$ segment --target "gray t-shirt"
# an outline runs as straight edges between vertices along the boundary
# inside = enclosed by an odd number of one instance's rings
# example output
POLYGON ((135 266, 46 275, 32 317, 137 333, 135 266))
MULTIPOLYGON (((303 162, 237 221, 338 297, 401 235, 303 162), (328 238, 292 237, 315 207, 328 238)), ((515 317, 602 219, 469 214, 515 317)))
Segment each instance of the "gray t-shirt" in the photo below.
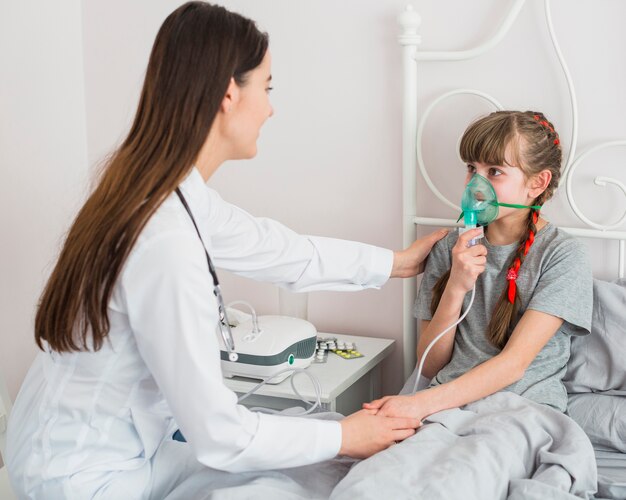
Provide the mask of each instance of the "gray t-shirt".
MULTIPOLYGON (((547 224, 537 234, 534 243, 520 269, 517 282, 520 305, 519 319, 528 308, 562 318, 564 322, 558 331, 543 348, 527 369, 523 378, 505 389, 540 403, 549 405, 564 412, 567 405, 567 393, 561 381, 570 355, 570 335, 585 335, 589 333, 592 313, 592 277, 591 268, 585 249, 579 241, 551 224, 547 224)), ((486 339, 486 332, 494 308, 507 283, 506 276, 508 267, 519 243, 493 247, 484 237, 483 242, 488 250, 486 270, 477 279, 474 303, 468 315, 457 327, 451 361, 433 378, 432 385, 451 381, 501 352, 486 339)), ((433 285, 451 266, 451 250, 458 238, 458 231, 452 231, 447 237, 437 243, 428 258, 414 312, 419 320, 431 320, 430 306, 433 285)), ((472 293, 468 293, 464 299, 463 312, 467 307, 472 293)))

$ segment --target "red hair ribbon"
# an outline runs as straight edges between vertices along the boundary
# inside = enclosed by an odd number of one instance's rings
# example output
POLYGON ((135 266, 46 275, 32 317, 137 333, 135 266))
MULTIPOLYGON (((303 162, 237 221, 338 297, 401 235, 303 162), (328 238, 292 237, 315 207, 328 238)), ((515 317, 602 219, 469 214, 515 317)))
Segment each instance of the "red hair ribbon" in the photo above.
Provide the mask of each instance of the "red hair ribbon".
MULTIPOLYGON (((518 256, 514 261, 512 266, 508 269, 506 278, 508 282, 508 299, 511 304, 513 304, 515 300, 517 285, 516 287, 516 282, 521 264, 520 258, 518 256)), ((523 255, 526 256, 535 240, 535 235, 534 231, 529 231, 529 235, 524 244, 523 255)), ((539 212, 536 210, 532 210, 532 218, 533 224, 537 224, 539 217, 539 212)))
POLYGON ((540 116, 538 115, 534 115, 533 117, 535 121, 539 122, 539 124, 548 129, 553 133, 557 134, 557 138, 553 141, 554 145, 559 145, 560 143, 560 139, 559 141, 558 135, 552 126, 546 121, 548 120, 542 120, 540 116))
POLYGON ((516 258, 512 266, 508 269, 507 273, 508 287, 508 299, 510 303, 514 303, 515 299, 516 291, 516 280, 518 277, 518 272, 521 265, 521 260, 518 258, 516 258))
POLYGON ((529 236, 525 243, 524 248, 524 255, 526 256, 528 253, 531 246, 534 241, 534 233, 530 232, 529 235, 529 236))

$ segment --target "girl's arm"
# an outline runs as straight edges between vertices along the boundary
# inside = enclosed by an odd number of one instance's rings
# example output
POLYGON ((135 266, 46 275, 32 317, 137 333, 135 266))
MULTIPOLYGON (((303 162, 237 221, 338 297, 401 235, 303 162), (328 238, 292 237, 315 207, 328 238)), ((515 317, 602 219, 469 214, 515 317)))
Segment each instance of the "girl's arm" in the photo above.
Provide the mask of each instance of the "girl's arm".
MULTIPOLYGON (((468 247, 468 242, 472 239, 483 234, 480 228, 461 234, 452 250, 452 265, 450 277, 441 298, 432 320, 421 322, 420 335, 417 348, 417 357, 419 361, 430 342, 441 332, 459 319, 464 299, 469 290, 471 290, 479 274, 484 271, 486 260, 486 247, 479 245, 468 247)), ((427 378, 432 378, 451 360, 456 330, 456 326, 441 338, 430 350, 424 364, 423 375, 427 378)))
POLYGON ((463 375, 452 381, 417 393, 410 396, 388 396, 365 405, 365 408, 378 409, 380 414, 390 416, 402 416, 422 419, 436 412, 446 409, 459 407, 498 392, 523 377, 526 370, 540 351, 558 330, 563 323, 562 319, 539 311, 527 310, 518 323, 504 349, 497 355, 472 369, 463 375))

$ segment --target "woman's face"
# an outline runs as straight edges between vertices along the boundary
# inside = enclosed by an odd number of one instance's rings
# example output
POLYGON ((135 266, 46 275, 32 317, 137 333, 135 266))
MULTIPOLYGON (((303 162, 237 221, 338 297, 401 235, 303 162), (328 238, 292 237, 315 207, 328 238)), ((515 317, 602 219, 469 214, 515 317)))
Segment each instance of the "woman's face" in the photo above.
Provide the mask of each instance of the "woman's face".
POLYGON ((262 126, 273 113, 273 109, 270 103, 269 94, 271 87, 271 56, 268 49, 261 64, 256 68, 248 72, 246 82, 239 88, 238 99, 234 100, 229 115, 228 135, 231 142, 232 159, 245 159, 254 157, 258 151, 256 143, 262 126))

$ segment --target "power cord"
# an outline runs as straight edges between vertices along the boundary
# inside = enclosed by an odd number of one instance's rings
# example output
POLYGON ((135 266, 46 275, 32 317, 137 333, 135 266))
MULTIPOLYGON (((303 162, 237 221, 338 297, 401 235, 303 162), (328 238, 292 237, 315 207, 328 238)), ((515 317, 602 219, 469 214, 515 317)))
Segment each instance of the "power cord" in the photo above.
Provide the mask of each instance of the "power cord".
MULTIPOLYGON (((302 368, 288 368, 280 371, 259 383, 245 394, 239 397, 237 402, 240 403, 251 395, 274 378, 281 374, 288 372, 293 372, 289 379, 293 392, 301 401, 312 406, 309 409, 301 413, 296 414, 299 416, 310 414, 321 405, 321 385, 319 381, 314 375, 302 368), (308 376, 312 383, 315 391, 316 397, 315 402, 305 399, 296 388, 294 382, 295 376, 300 373, 303 373, 308 376)), ((249 410, 273 414, 280 414, 280 411, 261 407, 254 407, 249 410)))

